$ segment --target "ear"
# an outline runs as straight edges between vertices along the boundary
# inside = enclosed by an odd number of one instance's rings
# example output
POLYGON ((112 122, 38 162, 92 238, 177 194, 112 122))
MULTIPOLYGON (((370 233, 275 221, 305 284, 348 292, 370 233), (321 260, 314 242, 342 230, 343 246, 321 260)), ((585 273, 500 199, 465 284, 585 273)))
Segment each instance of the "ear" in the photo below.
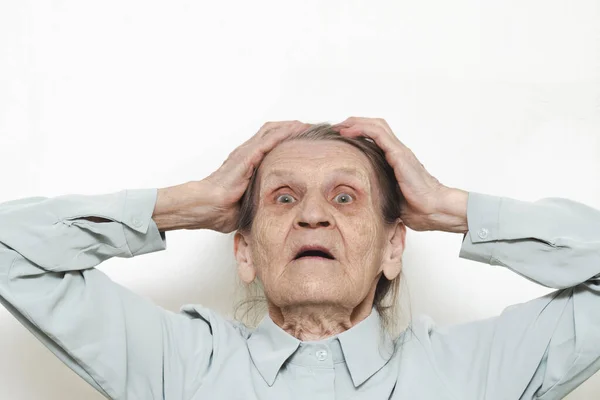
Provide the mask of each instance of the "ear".
POLYGON ((391 280, 395 278, 400 274, 402 267, 402 257, 405 247, 406 227, 401 219, 398 219, 396 225, 390 229, 386 239, 385 248, 382 263, 382 270, 387 279, 391 280))
POLYGON ((240 278, 244 283, 249 284, 253 282, 256 277, 256 271, 252 262, 251 254, 250 249, 245 237, 240 232, 236 232, 234 236, 234 254, 237 261, 238 268, 238 274, 240 278))

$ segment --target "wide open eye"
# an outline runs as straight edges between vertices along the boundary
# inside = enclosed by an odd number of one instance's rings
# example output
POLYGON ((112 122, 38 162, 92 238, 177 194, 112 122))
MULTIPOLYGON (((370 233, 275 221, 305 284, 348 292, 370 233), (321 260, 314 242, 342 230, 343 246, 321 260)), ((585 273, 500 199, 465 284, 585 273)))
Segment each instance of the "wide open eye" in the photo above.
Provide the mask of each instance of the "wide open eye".
POLYGON ((347 193, 341 193, 335 197, 337 198, 344 199, 342 198, 348 199, 352 199, 352 200, 348 201, 349 200, 342 201, 342 203, 348 203, 350 202, 354 199, 347 193))
POLYGON ((291 195, 287 194, 283 194, 277 197, 277 201, 279 201, 280 198, 284 198, 287 197, 289 199, 294 199, 294 200, 283 201, 284 204, 288 204, 294 202, 292 201, 296 201, 295 200, 291 195))

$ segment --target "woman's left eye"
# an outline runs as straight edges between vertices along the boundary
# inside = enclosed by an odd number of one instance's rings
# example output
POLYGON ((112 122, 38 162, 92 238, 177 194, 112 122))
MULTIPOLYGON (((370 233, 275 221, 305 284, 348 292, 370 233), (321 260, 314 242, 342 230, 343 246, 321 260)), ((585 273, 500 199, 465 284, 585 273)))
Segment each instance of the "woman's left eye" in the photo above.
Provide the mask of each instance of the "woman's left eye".
MULTIPOLYGON (((335 197, 337 198, 341 198, 345 197, 347 199, 352 199, 352 196, 348 195, 350 194, 344 193, 340 193, 340 194, 335 197)), ((344 203, 348 203, 348 201, 343 201, 344 203)))

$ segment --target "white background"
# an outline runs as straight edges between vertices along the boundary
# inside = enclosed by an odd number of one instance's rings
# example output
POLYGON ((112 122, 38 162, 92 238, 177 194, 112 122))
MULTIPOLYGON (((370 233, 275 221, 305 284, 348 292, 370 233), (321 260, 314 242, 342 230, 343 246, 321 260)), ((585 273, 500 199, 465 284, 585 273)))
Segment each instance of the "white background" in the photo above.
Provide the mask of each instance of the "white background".
MULTIPOLYGON (((0 201, 32 196, 53 196, 72 193, 99 194, 130 188, 163 187, 203 178, 220 166, 230 152, 268 120, 299 119, 308 122, 337 122, 351 115, 385 118, 402 141, 443 184, 466 190, 533 201, 545 197, 566 197, 600 209, 600 2, 596 0, 487 1, 483 0, 357 1, 122 1, 1 1, 0 6, 0 201)), ((430 314, 440 326, 498 315, 505 307, 551 292, 505 269, 458 258, 462 234, 408 231, 404 265, 412 312, 430 314)), ((209 231, 168 231, 168 250, 131 259, 112 259, 98 266, 114 280, 174 312, 185 303, 200 303, 226 313, 231 310, 235 271, 232 236, 209 231)), ((0 312, 0 399, 33 400, 102 399, 96 391, 62 364, 3 308, 0 312)), ((595 375, 567 398, 571 400, 598 398, 600 375, 595 375)))

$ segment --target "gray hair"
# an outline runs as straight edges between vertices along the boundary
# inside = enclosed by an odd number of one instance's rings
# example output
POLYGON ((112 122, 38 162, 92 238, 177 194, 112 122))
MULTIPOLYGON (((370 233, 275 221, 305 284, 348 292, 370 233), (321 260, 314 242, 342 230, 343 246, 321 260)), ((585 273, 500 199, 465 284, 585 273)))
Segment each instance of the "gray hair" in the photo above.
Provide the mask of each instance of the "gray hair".
MULTIPOLYGON (((377 185, 380 194, 381 202, 380 206, 382 219, 385 225, 389 226, 396 223, 405 204, 405 199, 401 191, 393 169, 386 160, 384 151, 380 148, 369 138, 362 137, 350 138, 342 136, 332 128, 331 124, 316 124, 305 131, 287 140, 306 140, 315 141, 319 140, 338 141, 352 145, 367 156, 378 180, 377 185)), ((402 271, 395 279, 389 280, 382 274, 377 284, 373 304, 381 318, 382 330, 392 338, 397 339, 400 332, 400 319, 399 288, 403 276, 402 271)), ((262 283, 257 277, 249 286, 238 280, 238 284, 246 291, 246 296, 234 306, 234 318, 250 327, 256 327, 267 312, 267 304, 262 283)), ((256 178, 260 164, 255 170, 250 180, 249 185, 240 202, 240 213, 236 229, 243 234, 250 233, 255 215, 258 202, 257 197, 258 184, 256 178)))

